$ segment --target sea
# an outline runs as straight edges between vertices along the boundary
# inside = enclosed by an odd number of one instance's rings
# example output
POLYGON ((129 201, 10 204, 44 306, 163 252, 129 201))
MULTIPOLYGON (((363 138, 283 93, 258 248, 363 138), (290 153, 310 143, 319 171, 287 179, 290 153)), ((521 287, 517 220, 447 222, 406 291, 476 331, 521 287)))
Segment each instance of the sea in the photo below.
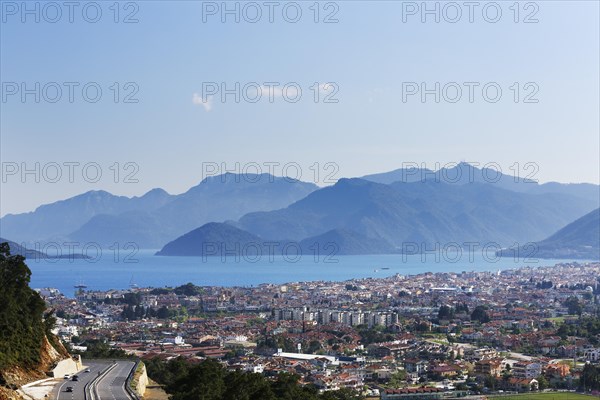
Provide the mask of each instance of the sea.
POLYGON ((360 278, 381 278, 396 275, 415 275, 427 272, 438 273, 445 272, 496 271, 526 267, 552 266, 570 261, 563 260, 505 257, 501 258, 479 252, 446 254, 432 253, 409 255, 396 254, 390 255, 303 256, 291 257, 278 256, 249 258, 232 256, 224 257, 179 257, 155 256, 156 250, 140 250, 133 254, 107 254, 91 259, 27 259, 26 263, 32 271, 30 286, 34 288, 55 288, 68 297, 74 297, 76 286, 85 286, 86 290, 126 289, 132 287, 173 287, 190 282, 198 286, 250 287, 265 283, 277 284, 313 281, 343 281, 360 278))

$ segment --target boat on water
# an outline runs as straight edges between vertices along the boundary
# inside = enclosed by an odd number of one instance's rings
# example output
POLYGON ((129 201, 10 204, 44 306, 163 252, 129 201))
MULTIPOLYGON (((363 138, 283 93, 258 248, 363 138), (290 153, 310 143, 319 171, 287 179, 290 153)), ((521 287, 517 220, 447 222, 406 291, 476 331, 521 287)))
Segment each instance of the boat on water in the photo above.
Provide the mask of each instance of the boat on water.
POLYGON ((384 270, 388 270, 391 268, 387 267, 383 267, 380 269, 384 270))

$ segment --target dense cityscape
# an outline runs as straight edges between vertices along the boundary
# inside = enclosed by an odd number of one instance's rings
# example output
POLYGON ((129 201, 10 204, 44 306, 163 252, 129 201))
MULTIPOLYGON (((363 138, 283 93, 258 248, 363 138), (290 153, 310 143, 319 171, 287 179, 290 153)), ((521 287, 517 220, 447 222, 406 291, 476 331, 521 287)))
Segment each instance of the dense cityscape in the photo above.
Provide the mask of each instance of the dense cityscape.
POLYGON ((493 272, 432 273, 332 282, 298 282, 281 285, 265 284, 254 287, 201 287, 190 283, 174 288, 130 288, 126 290, 93 291, 80 288, 72 299, 51 288, 37 289, 57 317, 55 332, 73 351, 86 357, 111 356, 135 356, 148 364, 151 379, 153 362, 181 359, 193 364, 208 359, 217 360, 226 370, 258 373, 268 378, 283 373, 297 375, 299 384, 312 387, 320 392, 351 391, 357 395, 383 399, 461 396, 509 392, 525 392, 549 389, 570 390, 598 390, 599 378, 600 336, 600 263, 566 263, 547 267, 529 267, 493 272))

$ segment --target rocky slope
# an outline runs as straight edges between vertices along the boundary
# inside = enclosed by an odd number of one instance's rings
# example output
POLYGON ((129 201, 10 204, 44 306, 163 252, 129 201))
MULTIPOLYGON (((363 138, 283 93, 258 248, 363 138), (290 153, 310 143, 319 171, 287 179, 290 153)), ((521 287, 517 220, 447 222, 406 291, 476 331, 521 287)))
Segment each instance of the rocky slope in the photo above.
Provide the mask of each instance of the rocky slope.
POLYGON ((47 311, 43 299, 33 290, 29 286, 31 272, 25 263, 25 258, 20 255, 11 255, 9 243, 0 243, 0 305, 0 332, 2 336, 0 343, 0 399, 19 399, 18 388, 24 384, 47 377, 47 373, 61 360, 69 357, 68 352, 56 337, 50 332, 54 324, 52 313, 47 311))

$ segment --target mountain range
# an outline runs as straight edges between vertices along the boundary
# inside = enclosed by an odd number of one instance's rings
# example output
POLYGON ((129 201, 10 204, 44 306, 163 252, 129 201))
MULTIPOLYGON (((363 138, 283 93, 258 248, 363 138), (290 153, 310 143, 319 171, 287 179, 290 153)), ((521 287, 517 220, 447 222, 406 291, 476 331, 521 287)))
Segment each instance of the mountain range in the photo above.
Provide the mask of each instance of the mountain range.
POLYGON ((93 217, 99 215, 116 215, 136 210, 147 212, 159 208, 171 201, 172 197, 162 189, 155 189, 142 196, 130 198, 123 196, 116 196, 105 191, 90 191, 74 197, 38 207, 35 211, 15 215, 9 214, 0 219, 0 229, 2 236, 17 242, 58 241, 70 239, 70 235, 93 217))
MULTIPOLYGON (((238 234, 256 242, 267 241, 296 241, 304 250, 317 246, 321 250, 328 245, 335 245, 337 254, 381 254, 402 252, 409 249, 413 252, 416 245, 420 250, 433 249, 436 244, 476 242, 482 246, 491 242, 500 246, 510 246, 517 242, 522 243, 541 240, 597 206, 598 202, 593 196, 580 194, 580 186, 562 186, 556 192, 538 193, 521 190, 510 190, 493 183, 478 182, 452 183, 430 180, 385 184, 357 178, 339 180, 335 185, 318 190, 285 208, 264 212, 250 212, 238 220, 227 222, 239 229, 238 234)), ((210 229, 221 230, 218 225, 203 227, 203 236, 187 242, 187 246, 205 246, 210 229)), ((235 243, 218 240, 212 241, 231 249, 235 243)), ((182 244, 178 239, 171 243, 168 255, 172 255, 173 246, 182 244)), ((521 182, 514 185, 538 185, 531 182, 521 182)), ((503 181, 508 182, 514 178, 502 177, 503 181)))
POLYGON ((155 189, 140 197, 127 198, 100 191, 88 192, 72 198, 39 207, 34 212, 7 216, 0 220, 0 233, 14 241, 29 243, 37 241, 66 240, 103 244, 134 242, 141 248, 162 248, 158 255, 202 255, 204 243, 224 243, 228 249, 238 243, 295 242, 304 248, 318 248, 321 253, 327 252, 323 248, 334 244, 337 254, 379 254, 403 252, 406 244, 428 250, 437 244, 476 242, 482 245, 492 242, 504 247, 511 247, 515 243, 540 242, 583 215, 598 207, 600 191, 598 185, 549 183, 541 185, 530 180, 499 174, 494 170, 483 170, 462 162, 452 168, 433 172, 426 170, 408 169, 357 178, 340 178, 335 185, 319 188, 314 184, 268 175, 244 175, 228 174, 207 178, 184 193, 174 196, 161 189, 155 189))
POLYGON ((568 195, 552 193, 541 195, 512 192, 487 184, 474 183, 461 186, 427 182, 381 184, 355 178, 351 179, 340 179, 335 185, 315 191, 303 199, 283 209, 266 212, 255 212, 244 215, 234 226, 265 238, 284 238, 298 241, 336 229, 350 230, 371 239, 379 240, 383 246, 390 244, 400 250, 407 243, 415 243, 420 246, 453 242, 493 242, 503 245, 541 239, 594 208, 594 201, 568 195))
POLYGON ((587 183, 571 183, 567 184, 555 182, 548 182, 540 185, 534 178, 537 172, 537 166, 533 163, 525 163, 515 168, 524 177, 503 174, 499 168, 479 168, 464 162, 455 165, 441 168, 435 171, 427 168, 409 167, 382 173, 363 176, 362 179, 379 183, 390 184, 396 182, 439 182, 448 184, 461 185, 469 183, 477 183, 492 184, 499 188, 518 192, 534 194, 559 193, 585 198, 596 202, 600 202, 600 191, 598 185, 587 183))
MULTIPOLYGON (((524 246, 518 248, 520 257, 539 258, 576 259, 583 259, 600 260, 600 208, 585 215, 562 228, 544 240, 524 246)), ((515 255, 515 248, 498 252, 499 255, 510 257, 515 255)))
POLYGON ((259 210, 266 211, 284 207, 317 189, 316 185, 286 178, 281 178, 266 174, 255 175, 251 174, 239 175, 229 173, 207 178, 184 193, 172 196, 162 189, 154 189, 140 197, 129 198, 122 196, 116 196, 104 191, 92 191, 61 201, 41 206, 33 212, 6 216, 0 219, 0 234, 14 241, 27 243, 57 241, 95 242, 101 245, 134 242, 141 248, 161 248, 166 242, 208 222, 218 222, 237 219, 249 212, 259 210))

